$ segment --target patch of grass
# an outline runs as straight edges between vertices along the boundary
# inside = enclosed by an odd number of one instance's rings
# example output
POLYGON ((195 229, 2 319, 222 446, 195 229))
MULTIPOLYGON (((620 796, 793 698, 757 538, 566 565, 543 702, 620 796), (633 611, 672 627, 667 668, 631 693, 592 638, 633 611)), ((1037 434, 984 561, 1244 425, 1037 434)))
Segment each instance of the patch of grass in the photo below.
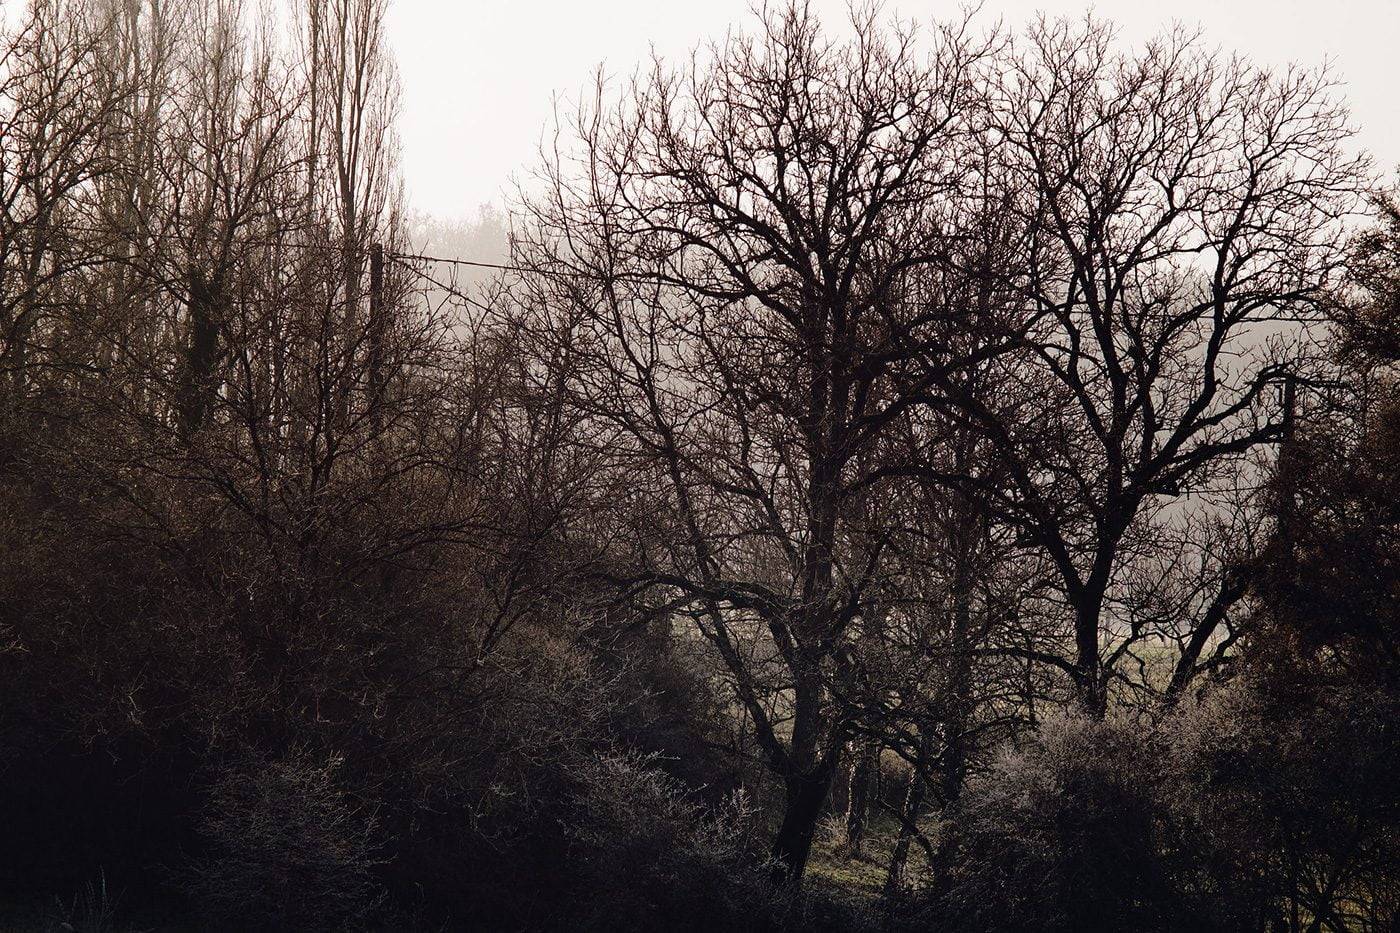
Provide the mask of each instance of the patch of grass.
POLYGON ((809 877, 830 886, 840 888, 853 894, 878 898, 882 892, 886 877, 887 860, 877 860, 867 854, 857 858, 851 858, 836 850, 824 850, 819 852, 815 851, 810 859, 807 871, 809 877))
POLYGON ((871 902, 878 901, 883 893, 891 853, 897 837, 897 823, 882 815, 872 814, 860 856, 851 856, 844 844, 844 829, 838 819, 829 820, 818 834, 808 863, 807 876, 813 883, 840 890, 852 898, 871 902))

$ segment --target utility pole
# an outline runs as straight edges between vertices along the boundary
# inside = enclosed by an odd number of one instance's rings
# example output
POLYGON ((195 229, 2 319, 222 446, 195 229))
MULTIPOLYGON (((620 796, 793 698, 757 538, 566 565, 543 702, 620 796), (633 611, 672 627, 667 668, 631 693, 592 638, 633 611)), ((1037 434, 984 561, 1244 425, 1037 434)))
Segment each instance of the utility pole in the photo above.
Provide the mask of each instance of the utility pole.
POLYGON ((1295 448, 1296 387, 1295 376, 1290 372, 1285 375, 1283 390, 1283 409, 1282 434, 1277 463, 1280 499, 1277 534, 1284 568, 1285 579, 1291 579, 1294 571, 1295 546, 1297 458, 1295 448))
POLYGON ((1295 410, 1296 404, 1296 387, 1294 375, 1290 372, 1285 378, 1283 408, 1282 439, 1279 456, 1280 476, 1284 497, 1282 518, 1290 524, 1294 507, 1294 492, 1296 467, 1294 453, 1295 410))
POLYGON ((384 365, 384 348, 385 328, 383 291, 384 287, 383 250, 380 243, 372 243, 369 250, 370 270, 370 285, 368 326, 369 350, 368 371, 370 415, 377 434, 382 427, 379 408, 382 401, 385 379, 383 371, 384 365))

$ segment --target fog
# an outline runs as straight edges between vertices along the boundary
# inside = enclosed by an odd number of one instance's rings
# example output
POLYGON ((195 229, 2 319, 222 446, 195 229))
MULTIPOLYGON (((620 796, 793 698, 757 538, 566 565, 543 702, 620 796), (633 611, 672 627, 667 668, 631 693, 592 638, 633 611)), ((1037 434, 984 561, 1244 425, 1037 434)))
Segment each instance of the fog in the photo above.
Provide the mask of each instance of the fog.
MULTIPOLYGON (((514 180, 525 178, 554 113, 554 100, 575 100, 598 66, 614 78, 628 76, 654 51, 670 59, 689 51, 701 37, 718 38, 731 28, 753 28, 752 4, 741 0, 689 3, 617 0, 586 4, 548 0, 505 2, 411 0, 390 8, 389 39, 399 64, 404 97, 400 126, 407 191, 414 207, 445 217, 471 216, 485 202, 504 206, 514 190, 514 180)), ((1175 21, 1201 28, 1210 43, 1273 65, 1332 63, 1352 106, 1359 144, 1375 154, 1379 168, 1389 170, 1400 164, 1400 109, 1393 100, 1400 73, 1395 57, 1400 41, 1400 4, 1382 0, 1342 0, 1323 4, 1298 0, 1186 0, 1168 5, 1127 0, 1105 0, 1092 6, 1097 15, 1120 24, 1125 41, 1141 43, 1175 21)), ((1089 6, 1078 0, 987 0, 979 21, 1019 28, 1039 11, 1051 16, 1081 17, 1089 6)), ((885 4, 884 10, 921 22, 957 14, 959 4, 899 1, 885 4)), ((840 0, 814 0, 810 5, 838 33, 848 5, 840 0)))

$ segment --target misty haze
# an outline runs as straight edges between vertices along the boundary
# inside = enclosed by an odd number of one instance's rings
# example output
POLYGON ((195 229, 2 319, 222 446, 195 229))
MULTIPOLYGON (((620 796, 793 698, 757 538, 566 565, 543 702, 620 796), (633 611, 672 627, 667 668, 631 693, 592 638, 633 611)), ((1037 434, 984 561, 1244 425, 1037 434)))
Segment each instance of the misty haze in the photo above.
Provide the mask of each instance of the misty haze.
POLYGON ((1380 0, 1157 4, 992 0, 976 10, 942 2, 488 3, 411 0, 14 0, 0 7, 0 930, 117 932, 202 930, 1393 933, 1400 928, 1400 213, 1400 7, 1380 0))

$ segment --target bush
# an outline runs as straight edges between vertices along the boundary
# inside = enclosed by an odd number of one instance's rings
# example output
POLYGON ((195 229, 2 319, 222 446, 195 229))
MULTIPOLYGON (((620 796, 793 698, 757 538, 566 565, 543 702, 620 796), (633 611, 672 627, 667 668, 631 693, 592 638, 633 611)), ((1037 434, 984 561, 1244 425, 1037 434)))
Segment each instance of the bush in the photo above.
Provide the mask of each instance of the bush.
POLYGON ((656 768, 654 759, 632 754, 602 754, 581 769, 576 808, 567 821, 566 833, 573 878, 572 913, 566 920, 567 927, 591 929, 746 930, 764 927, 775 903, 772 867, 762 857, 761 827, 741 795, 735 795, 723 810, 708 813, 692 800, 683 786, 656 768))
POLYGON ((1182 900, 1223 930, 1258 924, 1260 917, 1282 918, 1295 910, 1348 930, 1389 930, 1400 912, 1400 880, 1394 868, 1400 861, 1400 798, 1393 778, 1400 763, 1395 727, 1400 715, 1393 692, 1351 679, 1327 685, 1321 676, 1310 678, 1305 691, 1286 690, 1250 675, 1183 706, 1163 724, 1165 754, 1158 801, 1175 856, 1173 867, 1182 900))
POLYGON ((922 922, 959 930, 1018 930, 1152 929, 1163 883, 1155 853, 1150 782, 1143 781, 1144 740, 1137 724, 1114 720, 1100 722, 1073 712, 1045 721, 1039 732, 1020 749, 1004 751, 988 773, 971 781, 945 828, 945 872, 920 901, 915 915, 922 922))
POLYGON ((372 846, 375 818, 351 800, 337 784, 338 758, 321 758, 299 751, 280 761, 262 763, 230 772, 213 785, 200 827, 211 853, 197 861, 189 873, 188 890, 211 921, 231 927, 308 930, 345 928, 367 919, 381 902, 381 892, 374 876, 377 863, 372 846))
POLYGON ((960 807, 945 815, 943 871, 905 910, 911 926, 965 931, 1127 929, 1146 931, 1224 931, 1262 928, 1291 914, 1325 918, 1335 929, 1391 930, 1400 890, 1394 869, 1400 801, 1392 777, 1400 764, 1395 737, 1396 706, 1392 694, 1357 683, 1287 695, 1246 675, 1187 700, 1152 723, 1111 717, 1102 723, 1072 712, 1048 721, 1018 749, 1005 750, 987 773, 970 782, 960 807))

